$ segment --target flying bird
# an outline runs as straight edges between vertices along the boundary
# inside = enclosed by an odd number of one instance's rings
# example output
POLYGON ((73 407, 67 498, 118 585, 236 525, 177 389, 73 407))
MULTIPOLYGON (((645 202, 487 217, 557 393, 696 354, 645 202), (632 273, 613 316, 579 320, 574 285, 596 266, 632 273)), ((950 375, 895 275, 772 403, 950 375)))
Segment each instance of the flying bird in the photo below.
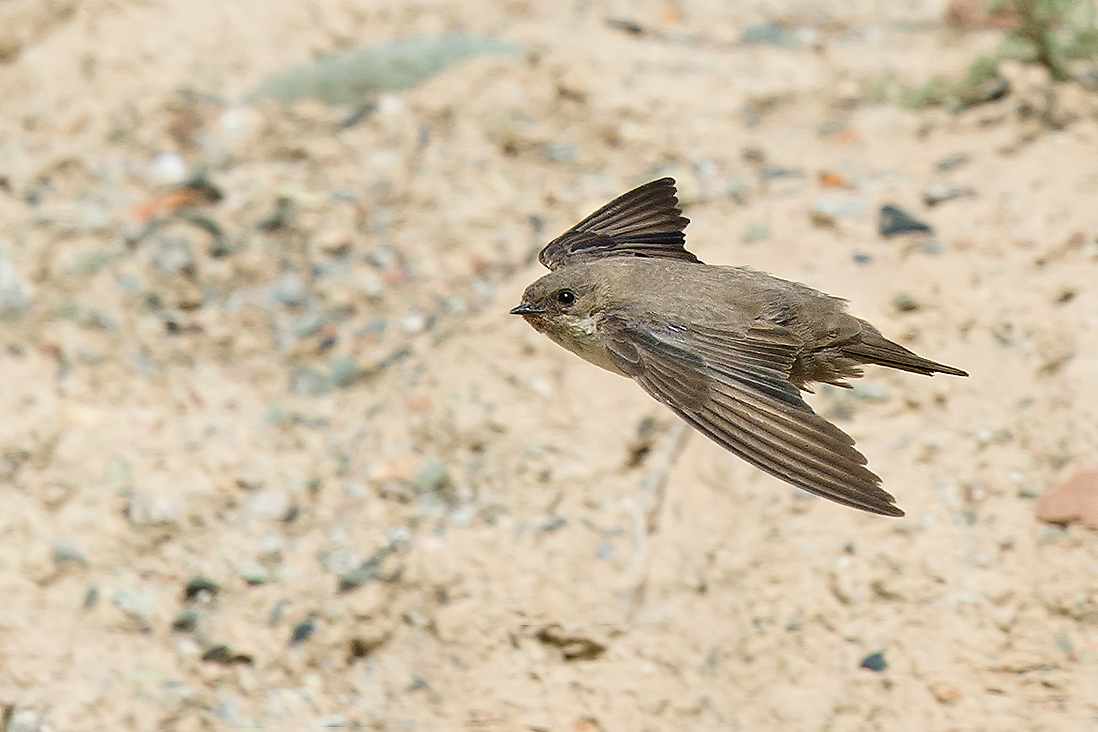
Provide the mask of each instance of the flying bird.
POLYGON ((641 186, 608 203, 544 247, 538 260, 552 271, 527 287, 520 304, 510 311, 565 348, 597 366, 633 379, 647 392, 708 438, 760 469, 803 490, 863 511, 890 516, 904 515, 847 434, 814 412, 800 394, 816 382, 850 388, 846 380, 862 376, 861 365, 874 364, 925 375, 940 373, 967 377, 965 371, 923 358, 884 337, 873 325, 846 312, 846 301, 805 286, 744 267, 705 264, 685 248, 685 227, 689 222, 680 209, 673 178, 663 178, 641 186))

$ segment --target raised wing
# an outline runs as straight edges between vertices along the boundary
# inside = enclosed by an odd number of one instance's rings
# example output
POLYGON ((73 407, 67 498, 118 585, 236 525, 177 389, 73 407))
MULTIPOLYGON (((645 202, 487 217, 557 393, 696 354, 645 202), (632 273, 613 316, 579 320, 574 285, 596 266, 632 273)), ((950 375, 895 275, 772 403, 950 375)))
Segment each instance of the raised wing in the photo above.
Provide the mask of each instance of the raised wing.
POLYGON ((683 216, 678 204, 674 178, 667 177, 643 185, 618 197, 592 214, 544 247, 539 256, 539 261, 551 270, 578 260, 615 256, 630 256, 677 259, 692 262, 700 261, 685 249, 684 229, 690 221, 683 216))
POLYGON ((797 487, 842 504, 881 515, 903 516, 893 497, 880 487, 880 479, 865 467, 866 459, 854 447, 854 441, 837 427, 815 414, 788 378, 799 341, 785 328, 762 326, 742 334, 695 326, 638 326, 611 315, 600 328, 610 335, 610 348, 616 365, 635 379, 649 393, 706 436, 757 467, 797 487))

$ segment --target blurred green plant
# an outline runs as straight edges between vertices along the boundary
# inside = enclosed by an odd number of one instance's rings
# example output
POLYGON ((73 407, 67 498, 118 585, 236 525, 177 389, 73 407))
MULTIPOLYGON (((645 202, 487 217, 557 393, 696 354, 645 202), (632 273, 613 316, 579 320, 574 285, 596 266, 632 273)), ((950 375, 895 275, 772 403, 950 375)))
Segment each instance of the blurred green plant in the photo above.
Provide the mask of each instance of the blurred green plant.
POLYGON ((991 11, 1016 21, 1016 27, 1006 35, 999 49, 999 56, 1003 59, 1011 58, 1044 66, 1055 81, 1068 81, 1076 79, 1070 68, 1070 62, 1074 60, 1098 58, 1098 28, 1096 24, 1096 7, 1093 0, 1001 0, 991 6, 991 11))
POLYGON ((1098 61, 1098 9, 1093 0, 1000 0, 988 6, 989 17, 1006 29, 1003 39, 992 53, 980 56, 971 63, 965 76, 960 79, 936 77, 919 87, 906 87, 892 76, 876 81, 866 92, 871 100, 892 102, 913 110, 933 106, 945 106, 958 111, 985 102, 1001 98, 1009 91, 1009 85, 999 69, 1003 61, 1013 60, 1043 66, 1054 81, 1079 81, 1093 87, 1098 81, 1093 65, 1089 77, 1076 70, 1077 61, 1098 61))

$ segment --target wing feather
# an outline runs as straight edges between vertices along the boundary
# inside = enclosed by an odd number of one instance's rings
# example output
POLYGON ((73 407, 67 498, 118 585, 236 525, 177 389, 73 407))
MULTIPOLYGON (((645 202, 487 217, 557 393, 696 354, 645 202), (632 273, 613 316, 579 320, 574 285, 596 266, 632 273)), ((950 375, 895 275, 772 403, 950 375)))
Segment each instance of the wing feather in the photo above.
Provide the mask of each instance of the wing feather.
POLYGON ((674 179, 667 177, 645 184, 626 193, 600 208, 544 247, 539 255, 539 261, 551 270, 576 261, 614 256, 629 256, 675 259, 698 263, 696 256, 686 250, 684 229, 689 222, 682 214, 678 201, 674 179))
POLYGON ((903 515, 891 496, 880 487, 880 479, 865 467, 866 458, 854 448, 854 441, 837 427, 815 414, 788 378, 800 342, 784 328, 769 326, 753 328, 744 333, 688 325, 666 326, 632 324, 628 318, 610 316, 602 322, 617 364, 655 398, 662 402, 703 434, 757 467, 797 487, 845 505, 878 514, 893 516, 903 515))

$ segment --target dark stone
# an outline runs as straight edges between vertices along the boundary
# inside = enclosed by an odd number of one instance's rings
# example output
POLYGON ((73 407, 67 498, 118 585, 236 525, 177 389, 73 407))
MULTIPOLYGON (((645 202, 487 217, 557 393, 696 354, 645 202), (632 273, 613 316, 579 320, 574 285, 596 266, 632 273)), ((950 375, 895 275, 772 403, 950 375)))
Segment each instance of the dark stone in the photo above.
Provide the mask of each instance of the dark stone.
POLYGON ((885 671, 888 665, 884 657, 883 651, 879 651, 868 655, 861 660, 860 668, 867 669, 879 673, 885 671))
POLYGON ((918 220, 898 207, 891 205, 883 205, 880 211, 879 222, 879 232, 882 237, 890 237, 910 233, 933 233, 932 227, 918 220))

